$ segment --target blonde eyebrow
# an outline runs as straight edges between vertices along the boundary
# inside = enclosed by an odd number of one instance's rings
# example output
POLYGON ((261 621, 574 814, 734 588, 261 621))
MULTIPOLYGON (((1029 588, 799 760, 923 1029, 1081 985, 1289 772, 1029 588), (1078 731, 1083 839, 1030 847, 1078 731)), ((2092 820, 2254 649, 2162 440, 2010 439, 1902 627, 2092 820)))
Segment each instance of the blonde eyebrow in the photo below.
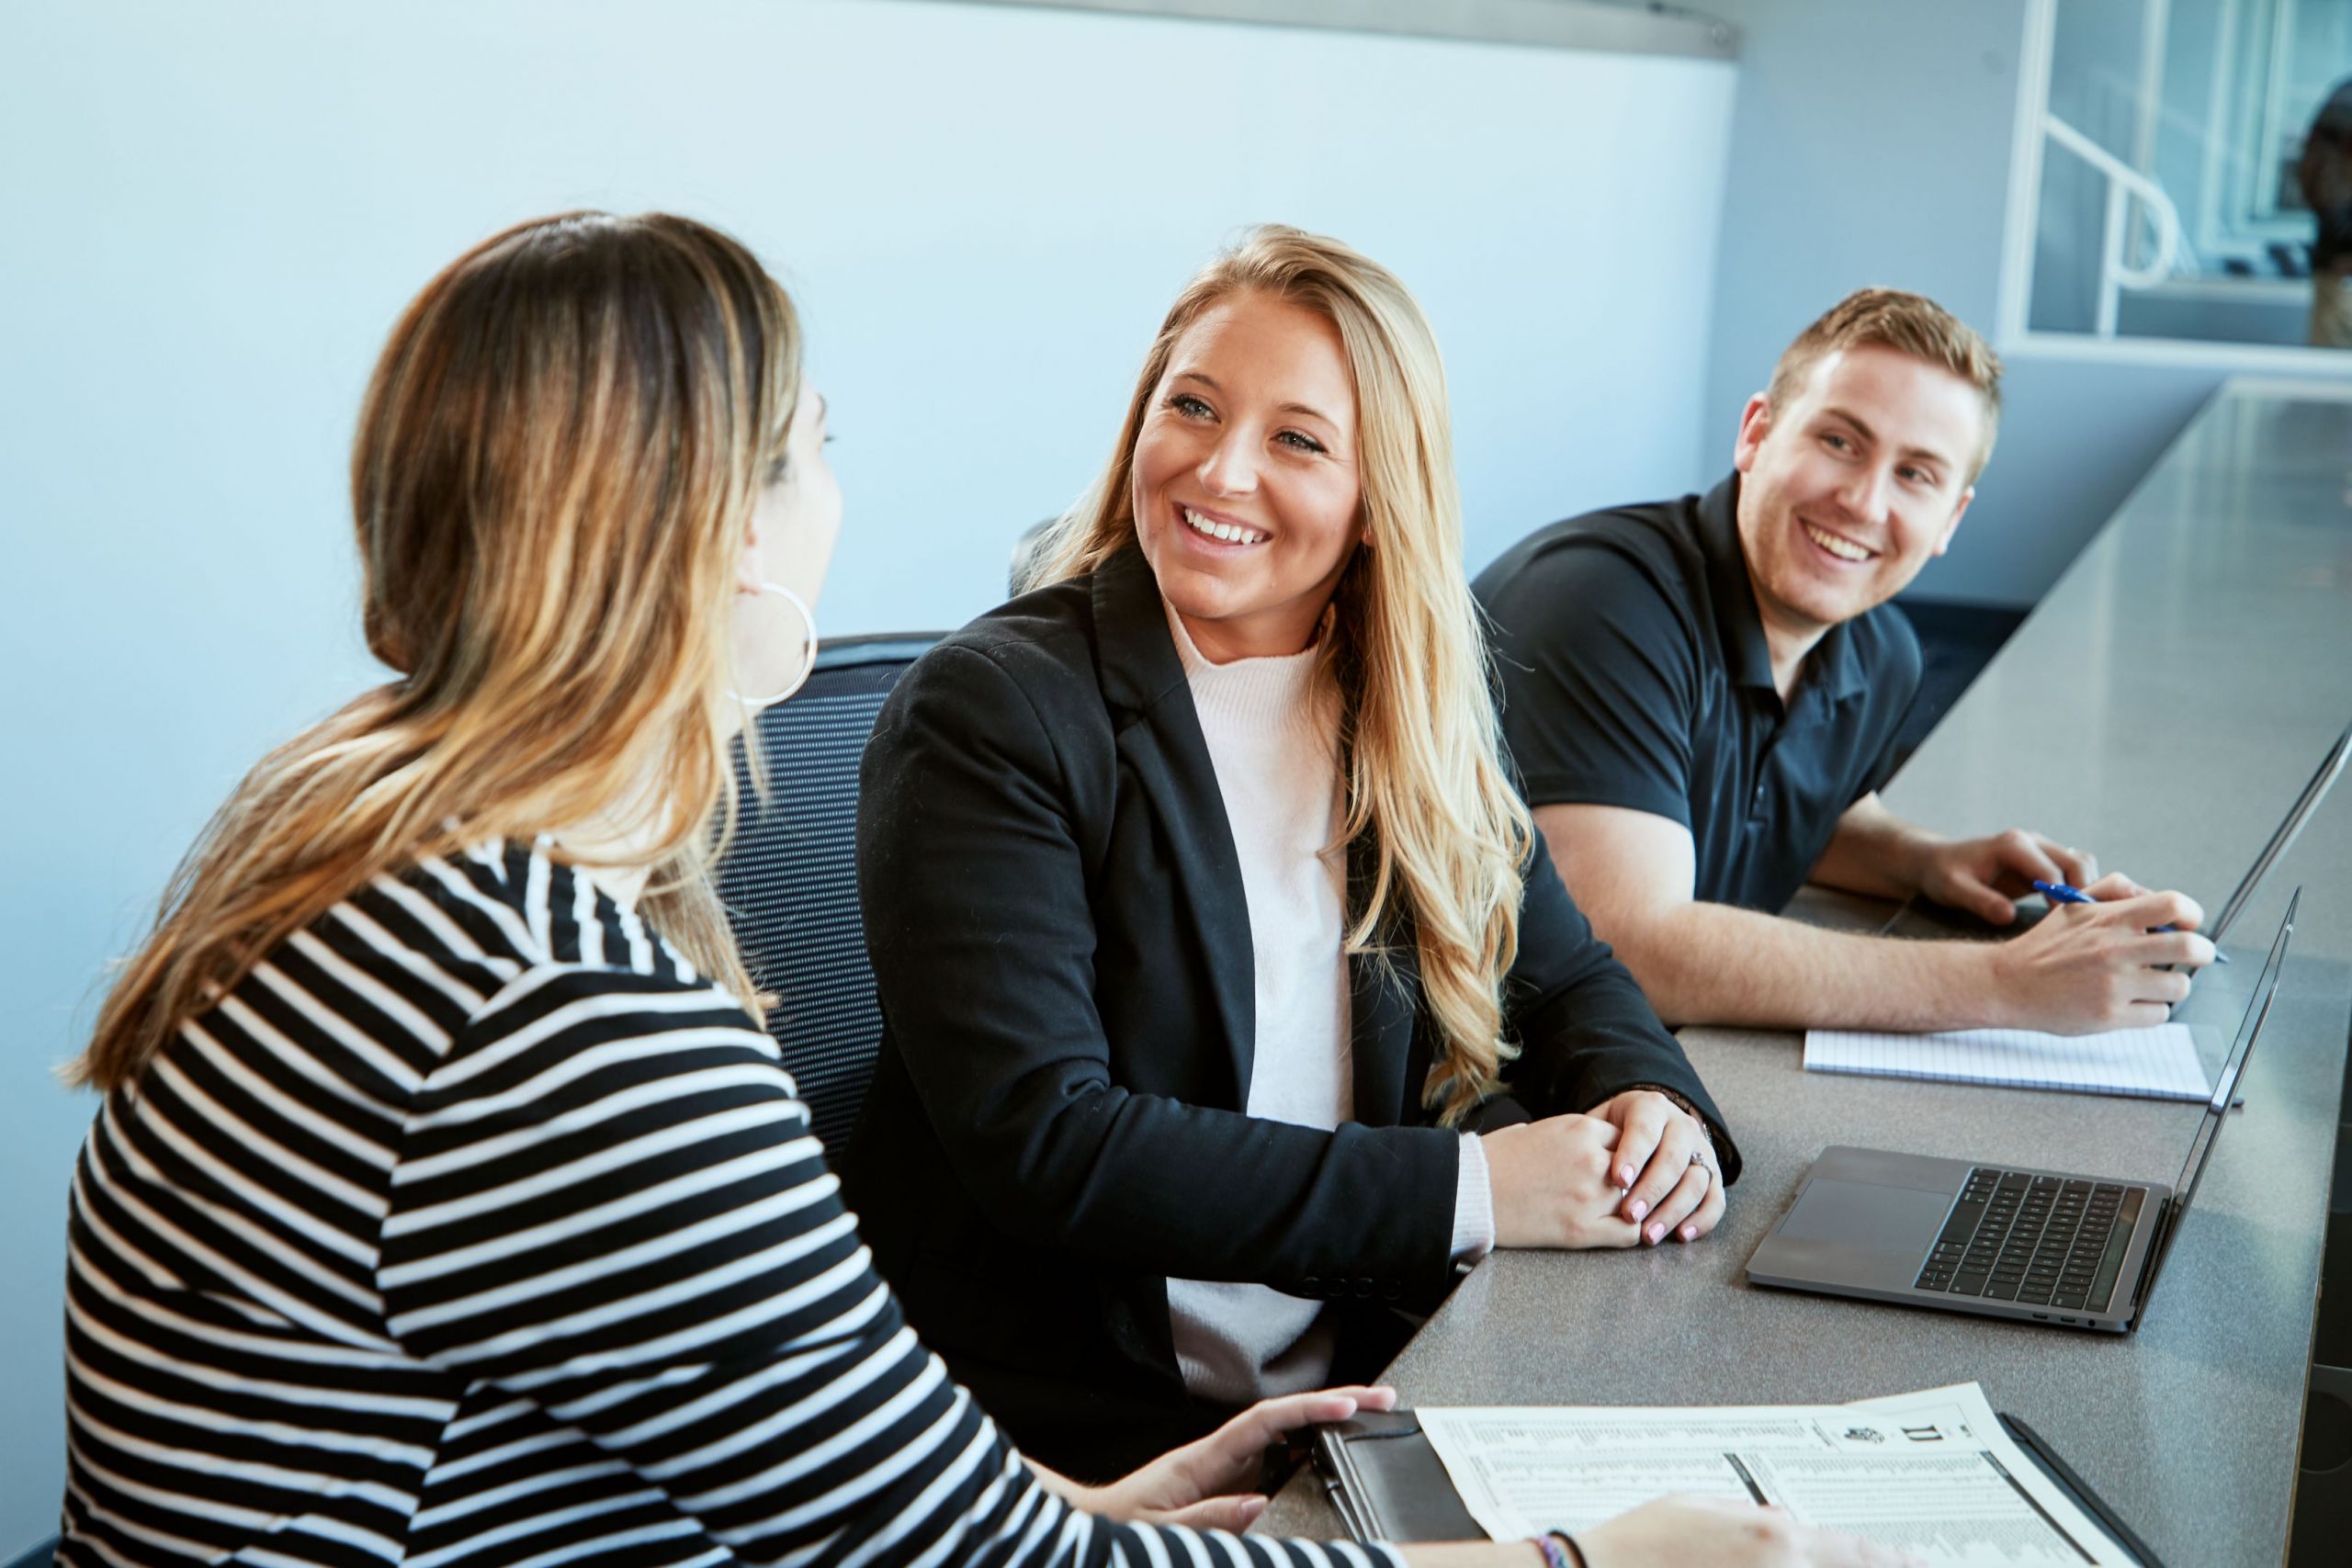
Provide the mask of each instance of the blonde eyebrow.
MULTIPOLYGON (((1300 413, 1325 423, 1336 431, 1340 428, 1338 422, 1328 414, 1311 405, 1295 401, 1279 404, 1277 412, 1300 413)), ((1225 389, 1214 378, 1202 371, 1186 369, 1174 372, 1170 379, 1188 379, 1199 382, 1213 390, 1221 392, 1225 389)))

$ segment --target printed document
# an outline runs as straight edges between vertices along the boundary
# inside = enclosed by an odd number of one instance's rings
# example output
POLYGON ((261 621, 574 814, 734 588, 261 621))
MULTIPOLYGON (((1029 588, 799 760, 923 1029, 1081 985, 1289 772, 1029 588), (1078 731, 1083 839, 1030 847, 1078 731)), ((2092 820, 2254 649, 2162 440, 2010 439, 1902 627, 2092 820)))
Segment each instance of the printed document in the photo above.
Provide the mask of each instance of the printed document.
POLYGON ((1419 1407, 1415 1415, 1473 1518, 1496 1540, 1524 1539, 1555 1528, 1574 1532, 1671 1492, 1778 1504, 1804 1523, 1848 1532, 1918 1554, 1939 1568, 2127 1568, 2134 1561, 2007 1436, 1976 1383, 1841 1405, 1760 1407, 1419 1407))

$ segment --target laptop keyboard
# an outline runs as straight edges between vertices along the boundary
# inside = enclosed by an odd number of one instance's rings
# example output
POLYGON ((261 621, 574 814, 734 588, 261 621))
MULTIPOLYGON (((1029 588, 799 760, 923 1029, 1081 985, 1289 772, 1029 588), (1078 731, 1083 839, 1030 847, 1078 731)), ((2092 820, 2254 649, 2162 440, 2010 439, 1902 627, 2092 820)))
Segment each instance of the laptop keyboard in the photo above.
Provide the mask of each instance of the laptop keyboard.
POLYGON ((1973 1170, 1916 1282, 1917 1288, 1944 1293, 2098 1313, 2107 1311, 2147 1188, 1977 1168, 1973 1170))

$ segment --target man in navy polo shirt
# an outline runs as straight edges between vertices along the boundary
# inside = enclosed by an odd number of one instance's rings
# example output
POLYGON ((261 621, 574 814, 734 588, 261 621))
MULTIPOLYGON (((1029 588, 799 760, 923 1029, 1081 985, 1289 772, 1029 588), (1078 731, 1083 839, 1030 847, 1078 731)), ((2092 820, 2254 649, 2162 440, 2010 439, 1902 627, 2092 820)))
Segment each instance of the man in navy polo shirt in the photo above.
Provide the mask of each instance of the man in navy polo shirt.
POLYGON ((1543 528, 1498 558, 1474 585, 1493 620, 1506 734, 1558 873, 1669 1021, 1917 1029, 2002 1025, 2077 1032, 2160 1021, 2188 988, 2188 970, 2212 959, 2193 899, 2098 873, 2091 854, 2021 829, 1955 841, 1899 819, 1879 801, 1897 727, 1919 682, 1920 655, 1910 627, 1886 603, 1951 543, 1992 447, 1998 419, 1998 359, 1975 333, 1922 296, 1869 288, 1851 295, 1798 336, 1742 415, 1731 476, 1707 495, 1595 513, 1543 528), (2103 903, 2061 909, 2010 942, 1904 941, 1829 931, 1777 916, 1806 879, 1881 897, 1924 897, 2007 926, 2033 877, 2084 887, 2103 903))

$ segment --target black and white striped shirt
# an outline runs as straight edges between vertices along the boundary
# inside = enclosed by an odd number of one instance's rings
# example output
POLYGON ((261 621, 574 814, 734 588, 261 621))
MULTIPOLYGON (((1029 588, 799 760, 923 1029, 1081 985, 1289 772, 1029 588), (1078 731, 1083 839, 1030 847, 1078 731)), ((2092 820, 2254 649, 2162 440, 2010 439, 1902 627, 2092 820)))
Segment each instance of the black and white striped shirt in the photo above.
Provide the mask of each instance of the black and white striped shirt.
POLYGON ((60 1562, 72 1564, 626 1565, 779 1563, 1396 1564, 1387 1549, 1282 1542, 1114 1524, 1074 1510, 1046 1490, 910 1332, 869 1260, 772 1042, 734 1001, 587 879, 528 848, 505 845, 379 879, 287 942, 103 1105, 82 1154, 72 1195, 67 1336, 70 1463, 60 1562))

